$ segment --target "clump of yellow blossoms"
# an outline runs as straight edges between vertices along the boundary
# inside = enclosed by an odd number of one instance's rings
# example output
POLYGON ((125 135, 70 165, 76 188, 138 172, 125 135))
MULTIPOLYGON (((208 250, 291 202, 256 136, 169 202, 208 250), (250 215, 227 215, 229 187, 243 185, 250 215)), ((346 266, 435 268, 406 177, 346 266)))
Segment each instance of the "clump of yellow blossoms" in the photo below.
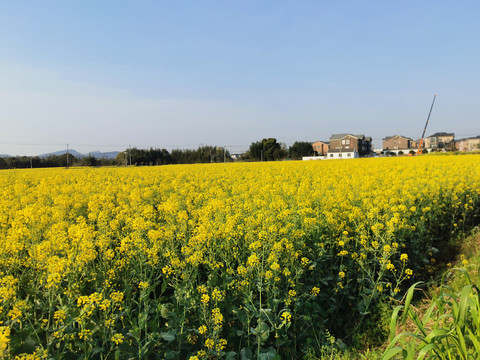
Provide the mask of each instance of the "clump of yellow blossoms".
POLYGON ((292 316, 290 312, 286 311, 282 313, 280 317, 283 322, 290 322, 292 318, 292 316))

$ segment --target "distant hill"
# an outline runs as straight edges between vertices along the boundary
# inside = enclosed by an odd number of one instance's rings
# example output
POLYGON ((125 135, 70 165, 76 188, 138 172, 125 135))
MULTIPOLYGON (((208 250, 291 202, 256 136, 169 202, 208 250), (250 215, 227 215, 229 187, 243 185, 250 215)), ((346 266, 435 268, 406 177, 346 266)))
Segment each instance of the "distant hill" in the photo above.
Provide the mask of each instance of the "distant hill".
MULTIPOLYGON (((46 158, 50 156, 61 156, 67 153, 67 152, 66 148, 65 150, 62 150, 54 152, 38 155, 38 157, 42 158, 46 158)), ((86 156, 73 149, 69 149, 68 152, 70 154, 78 158, 81 158, 86 156)))
POLYGON ((86 154, 92 156, 98 159, 115 159, 119 153, 118 151, 109 152, 105 152, 96 151, 86 154))
POLYGON ((11 155, 5 154, 0 154, 0 158, 6 158, 11 157, 11 155))
MULTIPOLYGON (((73 149, 69 149, 68 152, 70 154, 77 158, 81 158, 89 156, 92 156, 98 159, 115 159, 117 155, 120 152, 116 151, 110 152, 105 152, 95 151, 84 154, 81 153, 73 149)), ((67 149, 63 150, 62 150, 55 152, 39 155, 37 155, 41 158, 45 158, 51 156, 61 156, 67 153, 67 149)))

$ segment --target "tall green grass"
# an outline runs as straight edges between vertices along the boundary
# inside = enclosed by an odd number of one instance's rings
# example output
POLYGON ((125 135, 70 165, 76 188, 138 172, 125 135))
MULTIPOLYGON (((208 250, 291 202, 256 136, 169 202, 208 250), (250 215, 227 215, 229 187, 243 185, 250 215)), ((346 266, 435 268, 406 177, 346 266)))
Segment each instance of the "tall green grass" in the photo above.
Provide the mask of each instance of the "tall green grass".
POLYGON ((439 286, 439 294, 434 297, 421 318, 412 306, 413 295, 420 284, 420 281, 411 286, 406 295, 405 304, 397 306, 394 310, 391 320, 390 329, 390 342, 381 360, 396 359, 412 360, 417 359, 480 359, 480 291, 477 285, 473 283, 467 270, 456 268, 451 270, 460 272, 464 275, 465 285, 458 291, 448 285, 439 286), (404 327, 408 324, 414 327, 414 331, 403 331, 397 335, 397 328, 404 327))

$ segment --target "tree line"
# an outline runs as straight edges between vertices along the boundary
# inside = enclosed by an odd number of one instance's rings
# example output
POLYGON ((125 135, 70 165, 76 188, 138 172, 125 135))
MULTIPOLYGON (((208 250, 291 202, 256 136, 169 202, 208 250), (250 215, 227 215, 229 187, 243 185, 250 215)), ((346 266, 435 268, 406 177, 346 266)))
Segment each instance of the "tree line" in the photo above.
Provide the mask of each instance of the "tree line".
POLYGON ((222 147, 206 145, 208 146, 201 146, 195 150, 189 149, 173 149, 170 154, 166 149, 152 149, 147 150, 134 148, 128 149, 118 154, 115 160, 117 165, 156 165, 179 164, 211 163, 226 162, 233 161, 229 151, 222 147))
POLYGON ((0 169, 25 168, 38 168, 57 167, 80 166, 99 166, 112 165, 111 160, 107 159, 97 159, 92 156, 88 156, 81 158, 77 158, 71 154, 64 154, 62 155, 52 155, 45 157, 34 156, 34 157, 23 156, 3 157, 0 158, 0 169))
POLYGON ((115 159, 97 158, 91 155, 83 157, 76 157, 72 154, 52 155, 45 157, 34 156, 34 157, 23 156, 5 157, 0 157, 0 169, 27 168, 63 167, 76 166, 119 166, 134 165, 139 166, 156 165, 179 164, 187 164, 232 161, 229 151, 224 148, 213 146, 200 146, 197 150, 185 149, 175 149, 169 152, 165 149, 154 148, 146 149, 130 148, 118 154, 115 159))
POLYGON ((249 149, 246 153, 242 155, 242 159, 253 161, 274 161, 290 159, 293 160, 299 160, 306 156, 312 156, 316 155, 311 142, 296 141, 292 146, 288 147, 284 144, 280 143, 274 138, 265 138, 260 141, 254 142, 250 145, 249 149))
MULTIPOLYGON (((233 161, 230 153, 225 147, 211 146, 201 146, 196 149, 175 149, 170 152, 165 149, 155 148, 146 149, 130 148, 117 154, 116 159, 97 158, 93 156, 76 157, 71 154, 53 155, 42 157, 36 156, 32 157, 24 156, 4 157, 0 158, 0 169, 61 167, 76 166, 120 166, 133 165, 140 166, 157 165, 180 164, 211 163, 229 162, 233 161)), ((297 160, 305 156, 311 156, 315 155, 311 142, 296 142, 290 147, 278 142, 274 137, 251 143, 247 152, 240 156, 240 161, 274 161, 290 159, 297 160)))

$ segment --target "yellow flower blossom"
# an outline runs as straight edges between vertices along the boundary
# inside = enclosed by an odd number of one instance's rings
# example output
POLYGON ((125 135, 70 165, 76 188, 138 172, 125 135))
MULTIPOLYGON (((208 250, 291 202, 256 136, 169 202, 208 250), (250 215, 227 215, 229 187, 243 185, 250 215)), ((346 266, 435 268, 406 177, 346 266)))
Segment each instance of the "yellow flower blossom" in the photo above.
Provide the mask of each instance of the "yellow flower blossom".
POLYGON ((148 289, 149 285, 149 283, 147 282, 142 282, 144 281, 140 282, 138 285, 140 290, 141 289, 143 290, 148 289))
POLYGON ((210 298, 208 294, 202 294, 201 297, 201 301, 203 305, 208 305, 210 298))
POLYGON ((216 324, 214 325, 221 326, 222 324, 224 319, 222 314, 221 313, 219 308, 216 308, 212 310, 212 314, 213 322, 216 324))
POLYGON ((5 350, 6 351, 10 341, 10 328, 9 328, 5 326, 0 326, 0 355, 1 355, 5 354, 5 350))
POLYGON ((282 313, 280 317, 283 322, 286 323, 291 321, 292 317, 291 313, 287 311, 286 311, 282 313))
POLYGON ((124 340, 124 336, 118 332, 111 337, 111 341, 115 343, 117 345, 122 344, 124 340))
POLYGON ((316 296, 320 293, 320 288, 317 287, 313 287, 310 292, 311 295, 316 296))
POLYGON ((271 269, 275 271, 278 271, 280 269, 280 265, 276 262, 273 262, 270 266, 271 269))
POLYGON ((205 347, 209 349, 213 349, 213 348, 215 344, 214 340, 209 338, 205 340, 205 347))
POLYGON ((248 267, 252 267, 256 266, 259 262, 259 259, 257 255, 255 254, 253 254, 249 256, 247 260, 247 265, 248 267))

